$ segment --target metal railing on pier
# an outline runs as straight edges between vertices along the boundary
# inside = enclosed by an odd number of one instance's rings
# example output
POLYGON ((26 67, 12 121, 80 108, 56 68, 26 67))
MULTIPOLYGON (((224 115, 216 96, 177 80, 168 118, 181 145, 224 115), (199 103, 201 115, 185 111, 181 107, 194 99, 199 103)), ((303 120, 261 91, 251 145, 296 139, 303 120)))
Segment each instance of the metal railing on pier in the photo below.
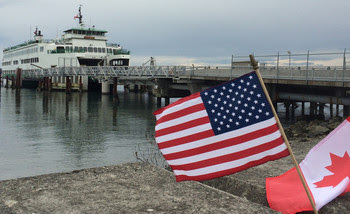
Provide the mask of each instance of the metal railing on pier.
MULTIPOLYGON (((36 78, 62 76, 88 76, 96 78, 102 78, 117 77, 136 80, 141 79, 166 78, 181 78, 185 79, 192 78, 214 80, 219 79, 228 79, 238 77, 252 70, 248 56, 232 56, 232 60, 231 66, 162 66, 103 66, 69 67, 63 66, 45 69, 23 70, 22 78, 36 78)), ((289 51, 285 54, 253 56, 258 60, 261 74, 263 78, 282 80, 326 81, 335 82, 350 82, 350 70, 347 66, 347 57, 346 49, 341 53, 310 53, 309 51, 305 54, 293 54, 289 51), (327 62, 330 66, 324 66, 327 62)), ((1 76, 12 76, 16 74, 15 70, 11 71, 3 71, 1 76)))
MULTIPOLYGON (((62 76, 88 76, 96 78, 102 78, 117 77, 134 79, 171 78, 204 78, 208 79, 223 78, 229 79, 238 77, 253 70, 250 66, 234 66, 208 67, 174 66, 90 66, 88 67, 59 67, 44 69, 23 70, 22 78, 36 78, 62 76)), ((263 78, 282 80, 315 80, 336 82, 341 81, 346 82, 350 82, 350 68, 345 68, 341 66, 294 66, 291 67, 287 66, 260 66, 260 71, 263 78)), ((2 71, 2 77, 16 75, 16 71, 2 71)))

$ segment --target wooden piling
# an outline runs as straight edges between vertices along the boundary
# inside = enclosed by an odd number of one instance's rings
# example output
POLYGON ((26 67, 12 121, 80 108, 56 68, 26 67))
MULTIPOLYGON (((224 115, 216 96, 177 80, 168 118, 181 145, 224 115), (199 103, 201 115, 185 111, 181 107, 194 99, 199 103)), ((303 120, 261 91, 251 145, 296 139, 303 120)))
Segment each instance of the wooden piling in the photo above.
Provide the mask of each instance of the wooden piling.
POLYGON ((43 80, 39 79, 38 84, 38 86, 36 90, 39 92, 41 91, 42 87, 42 81, 43 80))
POLYGON ((71 93, 71 86, 70 77, 68 76, 66 76, 66 93, 69 94, 71 93))
POLYGON ((16 87, 15 79, 13 75, 11 78, 12 83, 11 86, 13 89, 16 87))
POLYGON ((6 89, 8 89, 9 83, 9 78, 10 77, 6 76, 6 86, 5 84, 6 89))
POLYGON ((16 71, 16 84, 15 82, 16 89, 20 89, 22 86, 22 69, 18 68, 16 71))
POLYGON ((79 76, 79 92, 83 92, 83 85, 82 80, 82 76, 79 76))
POLYGON ((48 91, 51 91, 52 89, 52 78, 53 77, 49 78, 48 83, 48 91))
POLYGON ((119 97, 117 92, 117 88, 118 78, 116 77, 114 77, 113 82, 113 96, 116 102, 119 102, 119 97))

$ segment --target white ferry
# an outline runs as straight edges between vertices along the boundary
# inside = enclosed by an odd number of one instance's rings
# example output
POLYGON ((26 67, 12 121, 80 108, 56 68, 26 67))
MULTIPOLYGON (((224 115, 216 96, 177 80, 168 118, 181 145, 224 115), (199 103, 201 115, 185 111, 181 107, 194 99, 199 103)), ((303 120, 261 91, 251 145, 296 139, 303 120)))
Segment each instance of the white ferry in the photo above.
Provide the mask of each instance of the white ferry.
MULTIPOLYGON (((106 30, 99 30, 94 27, 86 28, 83 22, 81 10, 79 6, 79 14, 73 18, 79 20, 79 27, 65 30, 61 38, 54 40, 44 40, 43 37, 42 32, 36 29, 34 39, 24 43, 4 49, 3 51, 2 68, 3 71, 13 71, 20 67, 23 70, 28 70, 42 68, 76 66, 128 66, 130 58, 130 51, 124 49, 118 44, 111 44, 107 43, 106 30)), ((58 80, 53 80, 53 82, 62 82, 58 80)), ((74 85, 75 81, 72 82, 74 85)))

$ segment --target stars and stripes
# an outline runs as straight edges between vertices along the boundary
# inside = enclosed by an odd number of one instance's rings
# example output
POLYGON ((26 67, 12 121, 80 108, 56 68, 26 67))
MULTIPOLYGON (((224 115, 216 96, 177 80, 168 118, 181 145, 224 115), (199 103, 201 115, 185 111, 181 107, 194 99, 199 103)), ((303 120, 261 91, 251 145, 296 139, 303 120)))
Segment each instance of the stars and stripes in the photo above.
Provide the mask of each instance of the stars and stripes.
POLYGON ((234 173, 259 164, 285 156, 289 154, 283 141, 271 108, 259 82, 257 75, 253 72, 239 78, 201 92, 193 94, 177 101, 159 110, 154 113, 157 119, 156 130, 156 141, 162 153, 175 173, 177 181, 188 180, 199 180, 210 179, 234 173))

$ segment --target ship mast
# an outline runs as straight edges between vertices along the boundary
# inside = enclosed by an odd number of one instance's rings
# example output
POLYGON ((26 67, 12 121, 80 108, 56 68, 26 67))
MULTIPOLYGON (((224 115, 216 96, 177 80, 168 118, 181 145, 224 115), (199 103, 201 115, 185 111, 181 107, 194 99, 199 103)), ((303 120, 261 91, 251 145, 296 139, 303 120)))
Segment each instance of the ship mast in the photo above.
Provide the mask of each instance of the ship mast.
POLYGON ((79 6, 79 11, 78 15, 74 17, 75 19, 78 18, 79 20, 79 24, 81 27, 85 27, 84 26, 82 19, 83 17, 81 11, 81 7, 82 5, 79 6))

